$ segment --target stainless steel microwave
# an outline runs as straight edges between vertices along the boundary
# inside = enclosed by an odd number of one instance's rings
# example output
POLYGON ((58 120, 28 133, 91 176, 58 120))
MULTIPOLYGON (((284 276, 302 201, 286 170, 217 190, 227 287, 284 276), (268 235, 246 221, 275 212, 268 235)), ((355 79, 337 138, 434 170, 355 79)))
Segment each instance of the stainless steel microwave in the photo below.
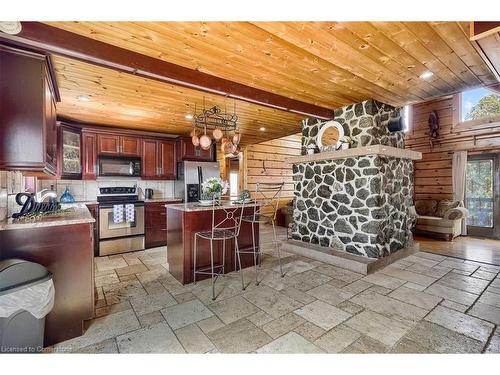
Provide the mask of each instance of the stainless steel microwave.
POLYGON ((106 156, 98 156, 98 176, 109 176, 132 177, 141 177, 141 159, 137 157, 106 156))

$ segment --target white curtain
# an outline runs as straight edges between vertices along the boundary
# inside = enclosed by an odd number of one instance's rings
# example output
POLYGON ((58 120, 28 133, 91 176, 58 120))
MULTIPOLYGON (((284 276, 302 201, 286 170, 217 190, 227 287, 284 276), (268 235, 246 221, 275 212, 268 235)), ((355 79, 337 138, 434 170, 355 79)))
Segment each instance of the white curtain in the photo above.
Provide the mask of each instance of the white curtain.
MULTIPOLYGON (((457 151, 459 152, 454 152, 452 162, 452 181, 454 197, 454 200, 465 202, 465 187, 466 175, 467 155, 467 151, 457 151)), ((462 236, 467 234, 466 220, 464 218, 462 221, 462 236)))

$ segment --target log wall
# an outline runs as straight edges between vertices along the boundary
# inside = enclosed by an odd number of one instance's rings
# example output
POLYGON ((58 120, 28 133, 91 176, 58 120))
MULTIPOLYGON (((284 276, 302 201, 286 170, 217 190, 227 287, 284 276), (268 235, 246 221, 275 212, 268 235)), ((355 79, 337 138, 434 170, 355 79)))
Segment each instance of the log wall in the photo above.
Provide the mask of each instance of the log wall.
POLYGON ((481 123, 458 123, 459 113, 458 96, 449 96, 434 100, 412 105, 409 130, 406 136, 406 148, 422 152, 423 156, 422 161, 415 161, 415 199, 453 199, 452 178, 452 156, 454 151, 468 150, 470 155, 479 153, 500 152, 500 123, 489 123, 485 121, 481 123), (440 125, 439 136, 430 142, 428 134, 428 117, 432 110, 437 111, 440 125))

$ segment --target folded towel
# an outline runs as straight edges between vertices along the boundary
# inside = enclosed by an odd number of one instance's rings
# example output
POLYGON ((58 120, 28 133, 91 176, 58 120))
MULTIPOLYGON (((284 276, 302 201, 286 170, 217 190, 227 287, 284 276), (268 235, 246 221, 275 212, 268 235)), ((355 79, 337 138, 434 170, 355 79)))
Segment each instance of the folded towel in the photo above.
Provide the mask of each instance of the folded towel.
POLYGON ((125 219, 127 223, 130 223, 135 221, 135 208, 134 204, 126 204, 125 207, 125 219))
POLYGON ((122 205, 113 205, 113 222, 116 223, 122 223, 124 220, 124 206, 122 205))

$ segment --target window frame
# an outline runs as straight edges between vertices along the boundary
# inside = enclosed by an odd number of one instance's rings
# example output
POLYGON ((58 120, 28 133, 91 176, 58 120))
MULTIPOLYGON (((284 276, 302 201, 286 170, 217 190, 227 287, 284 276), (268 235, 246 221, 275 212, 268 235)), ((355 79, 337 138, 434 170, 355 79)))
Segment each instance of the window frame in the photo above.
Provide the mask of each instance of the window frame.
MULTIPOLYGON (((480 119, 461 121, 462 103, 462 97, 463 91, 453 95, 453 115, 452 128, 459 128, 459 130, 477 130, 491 128, 500 126, 500 115, 493 116, 480 119)), ((490 86, 485 86, 482 88, 488 89, 490 86)))

